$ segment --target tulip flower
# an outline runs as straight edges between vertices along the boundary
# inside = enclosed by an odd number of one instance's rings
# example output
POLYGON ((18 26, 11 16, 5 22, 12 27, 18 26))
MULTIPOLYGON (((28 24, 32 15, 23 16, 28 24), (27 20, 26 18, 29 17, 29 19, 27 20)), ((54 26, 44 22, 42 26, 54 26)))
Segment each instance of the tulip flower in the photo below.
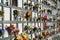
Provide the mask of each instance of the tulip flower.
POLYGON ((43 36, 39 35, 39 39, 42 39, 42 37, 43 36))
POLYGON ((11 30, 15 29, 14 25, 10 25, 10 29, 13 29, 11 30))
POLYGON ((47 30, 46 35, 46 36, 50 34, 47 30))
POLYGON ((43 28, 46 29, 47 29, 47 26, 45 21, 43 24, 43 28))
POLYGON ((17 35, 19 31, 20 30, 16 29, 11 33, 15 36, 15 39, 17 40, 17 35))
POLYGON ((11 34, 11 32, 15 29, 14 25, 10 25, 10 26, 6 28, 7 31, 10 36, 11 34))
POLYGON ((18 34, 19 30, 17 29, 13 31, 13 34, 16 35, 18 34))
POLYGON ((46 15, 43 17, 47 19, 49 17, 46 15))

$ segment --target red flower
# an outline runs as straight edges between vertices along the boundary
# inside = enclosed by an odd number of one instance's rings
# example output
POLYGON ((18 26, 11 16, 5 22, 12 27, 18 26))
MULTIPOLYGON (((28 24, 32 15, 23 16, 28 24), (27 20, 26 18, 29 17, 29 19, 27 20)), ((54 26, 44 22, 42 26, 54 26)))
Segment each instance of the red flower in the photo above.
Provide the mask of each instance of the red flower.
POLYGON ((51 34, 47 31, 46 34, 47 35, 51 34))
POLYGON ((10 29, 15 29, 14 25, 10 25, 10 29))
POLYGON ((19 32, 19 30, 17 29, 14 31, 19 32))
POLYGON ((36 35, 35 38, 38 38, 38 35, 36 35))
POLYGON ((14 30, 13 34, 16 35, 17 34, 14 30))
POLYGON ((46 29, 47 27, 46 22, 43 23, 43 28, 46 29))
POLYGON ((14 36, 15 35, 18 34, 19 30, 17 29, 13 31, 14 36))
POLYGON ((43 17, 47 19, 47 15, 46 15, 43 17))

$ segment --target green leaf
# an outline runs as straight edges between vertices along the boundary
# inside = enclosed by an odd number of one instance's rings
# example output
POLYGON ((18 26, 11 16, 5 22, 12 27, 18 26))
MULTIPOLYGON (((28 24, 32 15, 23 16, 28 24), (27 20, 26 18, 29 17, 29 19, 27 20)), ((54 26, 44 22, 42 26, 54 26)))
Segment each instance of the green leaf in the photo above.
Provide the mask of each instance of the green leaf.
POLYGON ((18 10, 14 10, 13 13, 14 11, 13 15, 19 15, 19 14, 18 10))
POLYGON ((2 11, 0 11, 0 16, 4 16, 4 12, 2 11))

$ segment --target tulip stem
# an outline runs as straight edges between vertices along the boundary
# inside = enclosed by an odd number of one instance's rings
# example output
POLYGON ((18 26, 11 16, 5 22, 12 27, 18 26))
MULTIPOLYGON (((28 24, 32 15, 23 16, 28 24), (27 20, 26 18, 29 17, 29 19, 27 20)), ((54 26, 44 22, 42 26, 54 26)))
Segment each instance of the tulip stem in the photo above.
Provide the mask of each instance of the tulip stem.
POLYGON ((15 40, 17 36, 15 35, 14 34, 15 38, 15 40))

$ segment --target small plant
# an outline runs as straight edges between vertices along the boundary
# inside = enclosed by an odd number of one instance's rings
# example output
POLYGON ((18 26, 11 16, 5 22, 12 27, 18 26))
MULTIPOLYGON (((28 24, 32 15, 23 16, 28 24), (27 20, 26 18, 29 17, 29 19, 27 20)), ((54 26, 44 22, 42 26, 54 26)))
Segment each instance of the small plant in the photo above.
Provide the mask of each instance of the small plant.
POLYGON ((25 16, 26 20, 30 19, 31 21, 31 11, 29 10, 28 9, 25 16))
POLYGON ((47 30, 46 35, 46 36, 50 34, 47 30))
POLYGON ((18 36, 17 37, 16 39, 19 40, 28 40, 28 34, 27 34, 23 32, 18 36))
POLYGON ((47 12, 48 14, 52 14, 52 10, 48 9, 47 12))
POLYGON ((45 38, 45 32, 42 32, 42 37, 45 38))
POLYGON ((39 29, 39 28, 40 27, 35 25, 33 29, 33 31, 35 31, 39 29))
POLYGON ((0 11, 0 17, 3 17, 4 16, 4 12, 2 11, 0 11))
POLYGON ((20 30, 16 29, 12 32, 14 35, 17 35, 19 31, 20 30))
POLYGON ((18 17, 19 13, 19 11, 18 10, 14 10, 13 12, 14 18, 15 19, 18 17))
POLYGON ((33 6, 30 2, 28 5, 29 6, 33 6))
POLYGON ((28 3, 24 3, 24 6, 28 5, 28 3))
POLYGON ((33 6, 33 10, 37 10, 39 8, 39 4, 38 3, 33 6))
POLYGON ((40 17, 42 16, 40 15, 38 16, 36 21, 38 21, 42 19, 40 17))
POLYGON ((24 29, 27 30, 29 30, 29 26, 27 24, 24 29))
POLYGON ((14 25, 10 25, 10 26, 6 28, 7 31, 10 36, 12 32, 15 28, 14 25))
POLYGON ((18 40, 16 39, 17 37, 17 33, 18 35, 19 31, 20 30, 16 29, 12 32, 15 37, 15 39, 13 40, 18 40))
POLYGON ((18 40, 16 38, 19 31, 19 30, 14 27, 15 26, 11 24, 10 26, 6 28, 7 31, 9 35, 13 35, 12 34, 16 37, 15 38, 14 40, 18 40))
POLYGON ((43 24, 44 31, 45 30, 47 29, 47 25, 45 21, 43 24))
POLYGON ((30 7, 30 6, 34 6, 32 4, 32 2, 28 3, 27 2, 25 3, 24 4, 25 7, 26 5, 30 7))

